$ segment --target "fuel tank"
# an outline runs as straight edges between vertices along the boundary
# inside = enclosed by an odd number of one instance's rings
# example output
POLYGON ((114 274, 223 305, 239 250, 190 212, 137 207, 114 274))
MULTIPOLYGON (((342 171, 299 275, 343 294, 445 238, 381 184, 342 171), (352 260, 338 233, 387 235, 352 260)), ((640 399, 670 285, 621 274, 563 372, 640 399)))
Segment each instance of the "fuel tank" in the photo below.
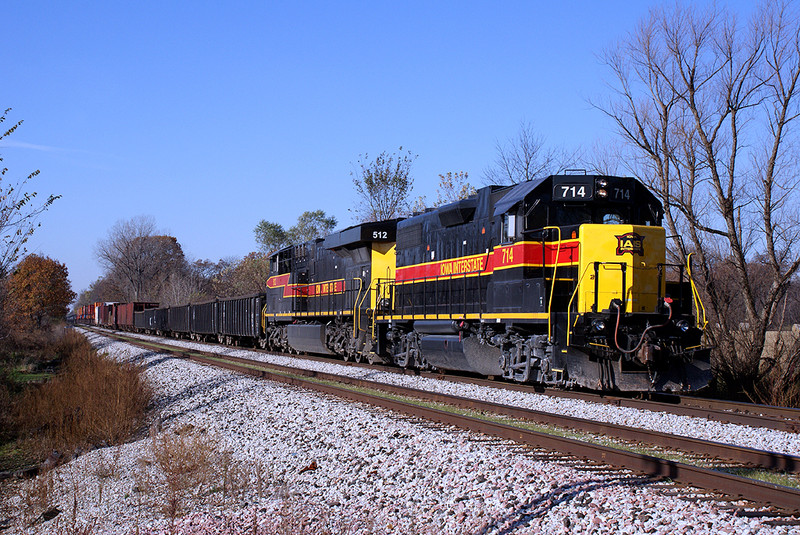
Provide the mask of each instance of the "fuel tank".
POLYGON ((287 337, 290 346, 296 350, 301 352, 330 355, 335 354, 325 345, 325 325, 311 324, 301 324, 297 325, 288 325, 287 330, 287 337))
POLYGON ((500 349, 481 343, 477 337, 471 336, 462 338, 458 335, 431 335, 420 336, 420 350, 423 356, 429 364, 441 369, 471 372, 489 376, 502 375, 503 371, 500 367, 500 360, 502 356, 500 349))

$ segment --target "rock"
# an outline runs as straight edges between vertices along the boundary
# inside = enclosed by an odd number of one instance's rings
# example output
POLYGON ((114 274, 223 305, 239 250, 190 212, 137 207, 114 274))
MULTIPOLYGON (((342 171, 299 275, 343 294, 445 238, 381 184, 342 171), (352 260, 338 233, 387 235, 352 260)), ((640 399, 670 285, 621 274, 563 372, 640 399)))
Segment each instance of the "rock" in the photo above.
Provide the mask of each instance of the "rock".
POLYGON ((308 471, 312 471, 317 470, 318 466, 316 462, 317 461, 312 461, 309 465, 301 469, 299 472, 301 474, 308 471))
POLYGON ((45 472, 53 469, 58 463, 62 456, 57 450, 53 450, 47 458, 40 466, 40 472, 45 472))
POLYGON ((42 513, 41 517, 45 522, 51 520, 57 516, 59 513, 60 515, 61 510, 56 507, 52 507, 46 511, 42 513))

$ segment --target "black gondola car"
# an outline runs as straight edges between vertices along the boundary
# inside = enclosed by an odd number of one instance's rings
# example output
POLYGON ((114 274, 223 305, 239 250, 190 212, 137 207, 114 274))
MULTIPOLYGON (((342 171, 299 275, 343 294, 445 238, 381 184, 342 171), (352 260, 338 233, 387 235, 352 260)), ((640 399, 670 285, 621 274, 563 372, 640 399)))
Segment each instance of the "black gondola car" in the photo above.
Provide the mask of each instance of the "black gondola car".
POLYGON ((160 334, 168 331, 168 308, 156 308, 147 310, 140 312, 135 312, 135 325, 137 329, 154 334, 160 334))
POLYGON ((189 312, 190 319, 189 321, 190 331, 195 339, 207 339, 212 336, 216 337, 218 330, 218 300, 208 301, 208 302, 190 305, 189 312))
POLYGON ((190 332, 190 328, 189 313, 190 305, 177 306, 169 307, 167 317, 167 327, 171 334, 176 337, 180 337, 188 335, 190 332))
POLYGON ((241 343, 254 344, 261 336, 262 331, 261 324, 261 315, 264 304, 264 294, 255 294, 253 295, 222 299, 218 300, 218 333, 220 341, 228 344, 241 343))

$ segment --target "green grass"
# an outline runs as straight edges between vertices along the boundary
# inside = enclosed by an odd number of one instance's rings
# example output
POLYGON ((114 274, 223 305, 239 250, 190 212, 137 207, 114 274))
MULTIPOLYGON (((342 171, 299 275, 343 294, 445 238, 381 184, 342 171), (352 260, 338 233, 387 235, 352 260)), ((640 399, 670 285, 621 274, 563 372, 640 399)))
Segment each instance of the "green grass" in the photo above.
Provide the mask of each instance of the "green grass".
POLYGON ((10 375, 11 379, 16 382, 24 384, 45 382, 56 375, 54 373, 46 372, 26 372, 14 370, 10 375))
POLYGON ((0 444, 0 471, 15 471, 33 465, 39 460, 29 447, 25 447, 21 441, 17 440, 12 441, 0 444))

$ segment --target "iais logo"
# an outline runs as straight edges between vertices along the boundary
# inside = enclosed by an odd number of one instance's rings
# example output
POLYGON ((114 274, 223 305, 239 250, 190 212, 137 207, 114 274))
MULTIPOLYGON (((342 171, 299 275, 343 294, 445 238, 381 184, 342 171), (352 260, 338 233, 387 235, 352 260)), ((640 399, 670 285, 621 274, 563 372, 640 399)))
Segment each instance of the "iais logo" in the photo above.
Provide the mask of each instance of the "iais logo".
POLYGON ((623 256, 625 253, 636 254, 644 257, 644 251, 643 242, 645 237, 634 232, 630 232, 622 235, 616 235, 618 242, 616 250, 616 256, 623 256))

